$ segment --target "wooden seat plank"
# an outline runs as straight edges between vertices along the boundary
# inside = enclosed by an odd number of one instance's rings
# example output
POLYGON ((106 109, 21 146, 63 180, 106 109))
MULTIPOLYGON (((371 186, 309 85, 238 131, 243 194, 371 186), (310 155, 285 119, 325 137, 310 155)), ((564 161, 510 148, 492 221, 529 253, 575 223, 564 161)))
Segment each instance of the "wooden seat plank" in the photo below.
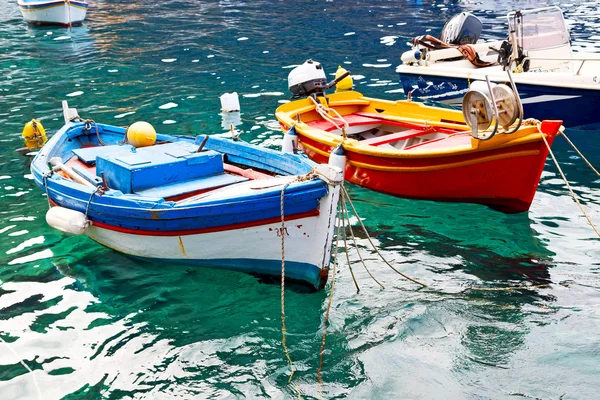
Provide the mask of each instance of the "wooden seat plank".
POLYGON ((408 130, 389 134, 384 135, 373 138, 367 139, 360 141, 360 143, 372 146, 377 146, 389 143, 412 138, 420 135, 429 132, 417 129, 408 130))

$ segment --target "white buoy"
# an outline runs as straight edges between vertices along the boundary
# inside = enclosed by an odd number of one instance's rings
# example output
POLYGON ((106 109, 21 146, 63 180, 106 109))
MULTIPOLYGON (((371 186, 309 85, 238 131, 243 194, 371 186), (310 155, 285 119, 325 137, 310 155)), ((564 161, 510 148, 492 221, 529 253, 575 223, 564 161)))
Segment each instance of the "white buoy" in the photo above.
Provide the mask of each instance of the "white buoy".
POLYGON ((220 96, 221 106, 222 111, 227 112, 239 112, 241 109, 237 92, 231 93, 226 93, 220 96))
POLYGON ((297 152, 298 142, 298 137, 296 131, 295 126, 292 126, 284 135, 282 146, 282 153, 291 153, 293 154, 297 152))
POLYGON ((343 150, 343 146, 341 143, 335 148, 334 148, 329 157, 329 159, 328 164, 339 168, 343 171, 345 170, 346 162, 346 156, 344 148, 343 150))
POLYGON ((84 213, 58 206, 49 209, 46 215, 46 222, 52 227, 61 231, 77 235, 84 234, 89 226, 90 224, 84 213))

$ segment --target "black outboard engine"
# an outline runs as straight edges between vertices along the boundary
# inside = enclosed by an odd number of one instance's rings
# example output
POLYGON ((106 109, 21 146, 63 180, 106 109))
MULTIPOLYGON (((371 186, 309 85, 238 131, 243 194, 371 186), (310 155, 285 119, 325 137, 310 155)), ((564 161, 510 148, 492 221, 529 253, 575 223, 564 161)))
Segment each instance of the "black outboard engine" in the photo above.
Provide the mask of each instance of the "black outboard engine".
POLYGON ((328 84, 325 73, 320 63, 310 59, 301 65, 293 69, 288 76, 288 86, 289 90, 292 94, 292 98, 297 98, 309 95, 315 93, 322 93, 328 88, 328 84))
POLYGON ((463 12, 462 13, 455 15, 447 21, 442 30, 439 39, 443 42, 454 45, 472 44, 476 44, 482 31, 482 21, 471 13, 463 12))

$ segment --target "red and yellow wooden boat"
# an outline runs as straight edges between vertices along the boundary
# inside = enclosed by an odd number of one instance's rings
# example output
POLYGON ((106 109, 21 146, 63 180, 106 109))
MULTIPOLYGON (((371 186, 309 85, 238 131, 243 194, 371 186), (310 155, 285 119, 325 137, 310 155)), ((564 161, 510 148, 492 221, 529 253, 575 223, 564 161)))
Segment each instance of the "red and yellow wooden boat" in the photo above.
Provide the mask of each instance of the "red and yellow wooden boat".
MULTIPOLYGON (((499 118, 500 122, 509 124, 490 134, 491 128, 481 130, 473 129, 467 124, 464 116, 481 119, 491 109, 477 108, 478 97, 470 98, 474 105, 464 115, 459 111, 428 106, 408 100, 390 101, 368 98, 355 90, 327 95, 321 93, 280 105, 275 114, 288 138, 296 133, 298 147, 311 159, 320 163, 327 162, 332 151, 341 143, 346 156, 345 179, 350 182, 377 191, 400 197, 440 201, 480 203, 508 213, 514 213, 528 210, 535 194, 549 149, 543 140, 543 136, 550 146, 562 127, 562 121, 507 121, 499 118)), ((503 115, 502 104, 498 100, 497 115, 503 115)))

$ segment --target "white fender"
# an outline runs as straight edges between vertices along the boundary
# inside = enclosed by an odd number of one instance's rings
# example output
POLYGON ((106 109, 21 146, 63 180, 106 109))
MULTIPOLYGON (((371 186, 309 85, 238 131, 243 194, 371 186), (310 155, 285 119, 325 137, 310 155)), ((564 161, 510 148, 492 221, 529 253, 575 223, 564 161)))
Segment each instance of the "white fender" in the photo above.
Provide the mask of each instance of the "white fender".
POLYGON ((328 165, 334 166, 338 168, 342 171, 345 171, 346 163, 346 156, 345 151, 341 143, 335 148, 334 148, 329 157, 328 165))
POLYGON ((64 232, 77 235, 84 234, 91 223, 86 217, 84 213, 58 206, 49 209, 46 215, 46 221, 49 226, 64 232))
POLYGON ((295 126, 292 126, 284 135, 282 147, 282 153, 297 153, 298 141, 298 137, 296 131, 295 126))

